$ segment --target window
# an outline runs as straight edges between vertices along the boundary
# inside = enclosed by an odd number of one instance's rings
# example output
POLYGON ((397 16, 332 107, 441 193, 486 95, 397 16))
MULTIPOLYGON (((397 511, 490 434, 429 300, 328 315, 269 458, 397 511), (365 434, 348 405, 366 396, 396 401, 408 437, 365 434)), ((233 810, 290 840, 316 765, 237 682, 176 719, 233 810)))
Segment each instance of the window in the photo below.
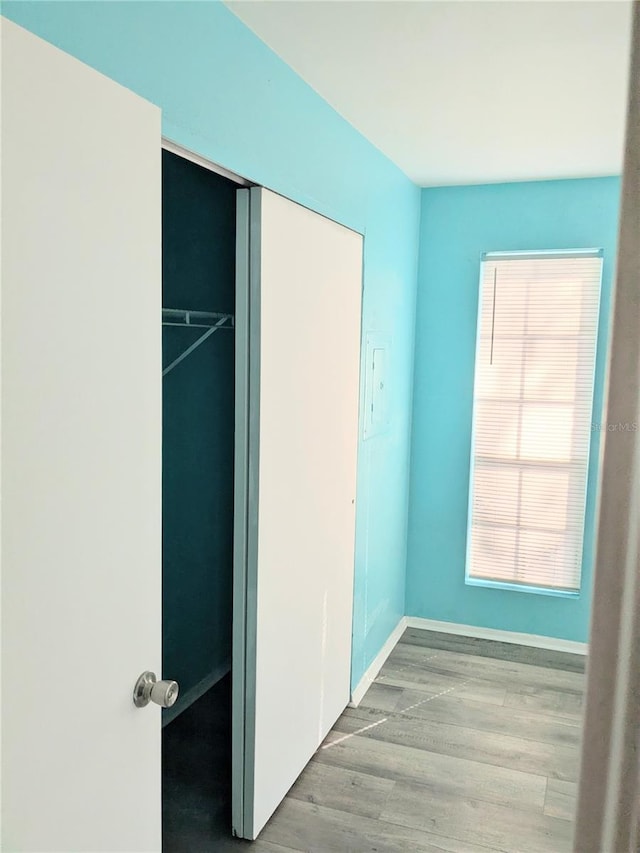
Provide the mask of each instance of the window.
POLYGON ((591 423, 602 260, 599 251, 487 254, 482 261, 473 405, 473 429, 467 553, 467 583, 496 584, 575 594, 580 588, 588 462, 592 428, 591 423))

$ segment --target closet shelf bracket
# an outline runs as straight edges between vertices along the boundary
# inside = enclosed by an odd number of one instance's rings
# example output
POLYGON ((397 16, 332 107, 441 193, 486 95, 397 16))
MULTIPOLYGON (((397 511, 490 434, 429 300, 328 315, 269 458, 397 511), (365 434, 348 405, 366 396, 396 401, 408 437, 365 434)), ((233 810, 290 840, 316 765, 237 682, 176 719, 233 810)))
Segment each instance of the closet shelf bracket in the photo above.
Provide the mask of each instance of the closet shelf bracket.
POLYGON ((221 329, 234 329, 234 316, 226 313, 195 311, 181 309, 163 308, 162 313, 162 325, 167 326, 205 329, 206 331, 201 335, 182 353, 162 370, 162 376, 165 376, 209 338, 213 333, 221 329))

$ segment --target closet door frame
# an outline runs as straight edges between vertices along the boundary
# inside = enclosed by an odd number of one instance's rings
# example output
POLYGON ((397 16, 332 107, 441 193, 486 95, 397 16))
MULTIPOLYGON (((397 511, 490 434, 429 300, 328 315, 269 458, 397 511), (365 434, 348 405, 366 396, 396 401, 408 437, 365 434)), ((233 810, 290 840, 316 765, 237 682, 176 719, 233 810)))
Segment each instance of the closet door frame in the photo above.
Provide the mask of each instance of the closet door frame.
POLYGON ((253 185, 252 182, 236 173, 221 166, 163 136, 161 144, 162 149, 167 151, 217 174, 235 183, 241 187, 248 187, 253 185))
MULTIPOLYGON (((244 793, 245 789, 246 757, 245 741, 247 726, 245 715, 245 701, 247 682, 247 645, 252 642, 255 649, 255 636, 247 639, 247 568, 249 561, 248 549, 250 537, 248 527, 250 518, 257 518, 257 465, 250 471, 249 460, 258 458, 256 421, 259 417, 259 394, 252 406, 250 385, 260 376, 254 363, 253 378, 250 374, 250 307, 252 300, 250 274, 250 189, 242 189, 237 192, 236 225, 236 300, 235 325, 235 453, 234 476, 234 558, 233 581, 232 660, 232 790, 239 793, 232 795, 232 834, 242 837, 245 811, 244 793), (251 433, 254 438, 254 446, 250 447, 251 433), (253 421, 253 431, 250 426, 250 415, 253 421), (242 725, 233 722, 241 720, 242 725)), ((254 323, 253 336, 259 341, 259 333, 254 323)))
MULTIPOLYGON (((238 285, 248 274, 247 257, 249 233, 247 219, 245 228, 244 204, 248 205, 248 189, 237 193, 236 242, 236 302, 234 314, 235 340, 235 370, 236 374, 234 423, 235 427, 234 504, 234 545, 232 641, 232 668, 244 686, 245 676, 245 618, 238 619, 235 602, 245 598, 245 573, 237 571, 236 566, 246 564, 246 529, 248 514, 248 501, 246 496, 248 449, 248 416, 249 408, 248 385, 245 375, 248 365, 249 344, 248 339, 248 323, 249 295, 247 289, 238 285), (242 453, 237 449, 242 444, 242 453)), ((237 184, 239 190, 253 186, 252 182, 163 136, 161 145, 163 149, 237 184)), ((232 760, 232 785, 239 790, 244 779, 244 763, 239 760, 232 760)), ((244 755, 244 726, 240 733, 237 726, 233 726, 233 756, 244 755)), ((240 697, 234 689, 233 698, 233 718, 244 710, 239 700, 244 694, 243 689, 240 697)))

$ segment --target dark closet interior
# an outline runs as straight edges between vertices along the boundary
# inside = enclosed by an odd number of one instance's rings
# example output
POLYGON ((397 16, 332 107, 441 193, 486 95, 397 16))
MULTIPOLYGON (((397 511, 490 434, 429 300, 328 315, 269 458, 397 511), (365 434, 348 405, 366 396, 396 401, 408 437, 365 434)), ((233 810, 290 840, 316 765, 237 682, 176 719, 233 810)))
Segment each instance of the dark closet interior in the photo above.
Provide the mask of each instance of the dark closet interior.
POLYGON ((224 839, 230 839, 231 732, 230 727, 230 684, 232 619, 234 408, 234 334, 232 322, 191 312, 222 315, 235 313, 236 184, 173 153, 162 151, 163 298, 163 677, 178 681, 181 693, 174 707, 163 712, 163 849, 166 853, 223 849, 224 839), (199 345, 179 360, 201 338, 199 345))

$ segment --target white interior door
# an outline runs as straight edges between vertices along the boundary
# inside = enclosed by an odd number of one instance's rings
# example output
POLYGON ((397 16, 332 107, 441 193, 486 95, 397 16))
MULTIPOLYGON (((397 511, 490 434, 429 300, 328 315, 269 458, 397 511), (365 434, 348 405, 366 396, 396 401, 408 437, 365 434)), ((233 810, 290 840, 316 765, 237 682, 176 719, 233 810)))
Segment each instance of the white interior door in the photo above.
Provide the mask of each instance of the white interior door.
POLYGON ((155 107, 5 19, 2 23, 2 452, 2 620, 3 734, 2 849, 9 851, 144 851, 160 849, 160 707, 134 708, 131 692, 138 674, 161 666, 161 285, 160 112, 155 107))
POLYGON ((236 305, 238 430, 237 455, 236 551, 234 601, 234 742, 233 827, 238 836, 255 838, 349 701, 354 561, 355 503, 358 421, 362 255, 362 236, 271 192, 257 188, 239 192, 238 300, 236 305))

